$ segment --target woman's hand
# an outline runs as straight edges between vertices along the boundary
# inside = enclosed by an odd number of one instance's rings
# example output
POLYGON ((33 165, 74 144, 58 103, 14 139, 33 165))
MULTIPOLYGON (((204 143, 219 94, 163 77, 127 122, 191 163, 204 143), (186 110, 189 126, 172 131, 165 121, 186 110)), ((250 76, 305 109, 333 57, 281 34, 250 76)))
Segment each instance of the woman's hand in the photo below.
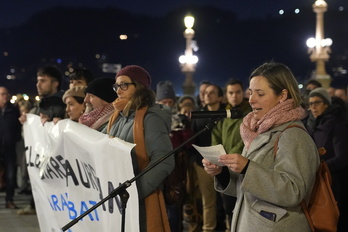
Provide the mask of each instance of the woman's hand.
POLYGON ((248 159, 239 154, 226 154, 220 156, 218 161, 224 164, 231 170, 236 173, 241 173, 244 168, 247 164, 248 163, 248 159))
POLYGON ((213 175, 217 175, 221 173, 222 169, 222 167, 216 165, 205 159, 202 160, 202 161, 204 169, 208 174, 213 175))
POLYGON ((47 115, 40 113, 40 120, 43 126, 46 122, 50 121, 50 119, 47 115))
POLYGON ((26 114, 24 111, 19 118, 20 123, 23 124, 25 123, 27 119, 26 114))
POLYGON ((62 119, 58 117, 54 117, 53 119, 53 123, 56 124, 58 123, 58 121, 62 120, 62 119))

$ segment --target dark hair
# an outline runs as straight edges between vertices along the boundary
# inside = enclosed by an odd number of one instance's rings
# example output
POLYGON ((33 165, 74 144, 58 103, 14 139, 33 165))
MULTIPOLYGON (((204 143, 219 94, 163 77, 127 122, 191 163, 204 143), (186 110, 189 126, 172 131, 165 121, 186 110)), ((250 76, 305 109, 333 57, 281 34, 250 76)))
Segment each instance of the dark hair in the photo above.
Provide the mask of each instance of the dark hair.
POLYGON ((211 85, 211 82, 206 80, 204 80, 200 82, 199 85, 199 86, 205 84, 211 85))
POLYGON ((260 66, 253 71, 249 79, 249 81, 256 76, 261 76, 266 78, 269 83, 269 87, 273 90, 276 95, 279 96, 285 88, 288 92, 287 99, 293 99, 295 108, 301 105, 302 100, 299 89, 298 84, 290 69, 286 65, 279 63, 271 62, 269 63, 265 63, 260 66))
POLYGON ((178 110, 182 110, 180 109, 185 106, 189 106, 192 107, 193 111, 194 110, 196 105, 195 106, 195 101, 193 97, 188 95, 186 95, 182 96, 180 99, 179 97, 177 108, 178 110), (187 102, 183 104, 183 102, 187 99, 188 99, 192 102, 187 102))
POLYGON ((195 103, 195 101, 193 97, 188 95, 183 95, 185 96, 180 97, 178 102, 179 104, 183 102, 184 100, 189 99, 191 100, 194 105, 195 103))
POLYGON ((309 80, 305 83, 305 87, 306 87, 310 84, 315 85, 318 89, 318 87, 322 87, 321 83, 316 80, 312 79, 310 80, 309 80))
POLYGON ((341 116, 342 114, 345 118, 347 114, 347 107, 344 100, 343 100, 339 97, 333 96, 332 98, 331 96, 332 105, 338 105, 336 106, 340 107, 341 111, 340 110, 341 116))
POLYGON ((37 76, 45 76, 49 77, 53 79, 59 83, 57 89, 60 90, 62 78, 62 74, 59 69, 53 66, 48 66, 46 67, 38 69, 37 76))
POLYGON ((342 86, 338 87, 337 86, 336 90, 343 90, 346 96, 347 94, 347 88, 342 86))
POLYGON ((234 79, 230 79, 226 84, 225 86, 227 90, 227 86, 230 85, 234 85, 239 84, 244 92, 244 87, 242 82, 238 80, 234 79))
POLYGON ((69 80, 85 80, 87 84, 88 85, 94 78, 91 72, 88 70, 84 68, 76 68, 69 76, 69 80))
POLYGON ((223 89, 219 86, 214 84, 210 84, 208 87, 207 85, 207 89, 209 86, 211 86, 215 87, 218 91, 218 95, 219 97, 223 97, 224 95, 223 89))

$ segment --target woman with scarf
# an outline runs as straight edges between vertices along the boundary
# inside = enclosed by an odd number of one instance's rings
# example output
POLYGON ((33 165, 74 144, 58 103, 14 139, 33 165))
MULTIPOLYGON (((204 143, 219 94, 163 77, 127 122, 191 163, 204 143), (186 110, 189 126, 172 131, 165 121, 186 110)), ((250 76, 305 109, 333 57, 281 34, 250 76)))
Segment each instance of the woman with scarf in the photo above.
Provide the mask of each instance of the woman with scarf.
MULTIPOLYGON (((117 74, 115 78, 114 90, 118 96, 117 100, 113 103, 115 110, 110 120, 106 131, 110 136, 117 137, 131 143, 137 144, 131 152, 133 163, 134 174, 136 175, 150 165, 161 158, 172 150, 172 146, 169 135, 171 128, 171 116, 170 112, 159 105, 155 103, 155 94, 150 88, 151 78, 148 72, 140 66, 130 65, 121 69, 117 74)), ((139 200, 139 221, 140 231, 145 231, 150 232, 154 231, 158 232, 170 231, 164 200, 161 189, 165 178, 170 174, 174 167, 174 157, 170 156, 138 179, 136 183, 137 185, 139 200)))
POLYGON ((105 128, 114 110, 112 104, 112 103, 117 97, 116 93, 113 90, 112 85, 113 87, 114 80, 110 78, 98 78, 89 83, 85 91, 86 96, 84 100, 85 104, 91 105, 93 109, 92 110, 81 115, 79 119, 79 123, 81 123, 91 128, 96 130, 101 131, 105 128))
POLYGON ((304 115, 304 109, 300 107, 301 98, 297 82, 288 67, 282 64, 272 62, 263 64, 252 73, 249 79, 249 102, 253 110, 244 118, 240 129, 242 138, 245 145, 242 154, 227 154, 219 156, 219 160, 225 166, 218 166, 205 159, 202 161, 208 174, 215 175, 215 187, 217 191, 237 197, 231 225, 231 232, 252 232, 256 231, 271 232, 279 231, 286 232, 298 231, 305 232, 310 232, 311 228, 299 203, 304 199, 308 202, 315 179, 316 172, 319 165, 319 157, 317 149, 309 134, 304 129, 288 126, 293 125, 305 128, 300 120, 304 115), (279 140, 275 150, 275 145, 278 138, 279 140))

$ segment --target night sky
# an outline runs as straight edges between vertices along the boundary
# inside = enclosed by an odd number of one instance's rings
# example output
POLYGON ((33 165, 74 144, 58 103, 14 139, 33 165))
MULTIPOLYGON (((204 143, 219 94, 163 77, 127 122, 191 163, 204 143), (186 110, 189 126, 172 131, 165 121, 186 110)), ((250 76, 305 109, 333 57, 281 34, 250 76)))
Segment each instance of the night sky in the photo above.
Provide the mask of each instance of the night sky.
MULTIPOLYGON (((0 29, 5 37, 11 37, 9 33, 17 28, 21 31, 25 30, 22 26, 33 19, 35 15, 46 12, 54 7, 81 8, 94 8, 98 9, 117 8, 137 15, 156 16, 163 17, 186 6, 212 6, 227 12, 233 12, 240 21, 246 21, 246 19, 264 19, 271 15, 278 22, 279 10, 284 10, 285 14, 294 14, 294 9, 299 8, 302 15, 309 15, 308 10, 316 0, 289 0, 285 1, 273 0, 264 1, 254 0, 237 1, 233 0, 186 0, 165 1, 153 0, 73 0, 0 0, 0 7, 0 29), (303 12, 307 8, 307 14, 303 12)), ((224 59, 229 64, 219 63, 220 54, 224 54, 228 49, 221 48, 220 44, 215 42, 215 38, 209 38, 205 33, 209 31, 215 31, 210 28, 204 28, 203 23, 211 12, 206 12, 205 17, 197 17, 195 26, 200 58, 195 75, 195 81, 205 80, 212 76, 222 79, 218 84, 222 86, 226 81, 226 77, 247 78, 251 70, 263 62, 280 56, 269 50, 267 46, 275 47, 280 42, 282 36, 273 36, 274 44, 263 46, 257 52, 252 50, 252 46, 257 46, 259 40, 268 39, 254 34, 244 33, 241 30, 251 31, 255 29, 243 28, 237 33, 243 37, 233 51, 237 54, 224 59), (216 74, 215 69, 222 72, 216 74), (243 49, 244 53, 237 52, 243 49)), ((184 51, 184 39, 181 34, 184 26, 182 21, 176 20, 167 27, 173 29, 180 28, 177 34, 172 31, 166 32, 170 38, 176 38, 170 47, 162 47, 168 56, 166 59, 169 66, 164 65, 164 59, 157 60, 151 56, 151 63, 145 61, 154 77, 153 89, 159 79, 168 78, 176 87, 176 91, 181 89, 182 80, 177 78, 182 76, 177 59, 184 51), (156 62, 160 62, 161 71, 156 66, 156 62)), ((294 67, 301 70, 298 73, 304 81, 309 76, 307 68, 316 67, 310 61, 306 52, 307 48, 305 42, 308 36, 314 36, 315 24, 315 13, 310 11, 310 22, 306 18, 307 29, 301 33, 305 25, 296 23, 294 33, 281 41, 288 41, 287 45, 297 49, 293 49, 283 52, 286 57, 284 62, 291 67, 291 61, 302 60, 301 64, 294 67), (288 42, 297 43, 291 45, 288 42)), ((330 12, 343 11, 344 15, 348 10, 348 0, 327 0, 330 12)), ((274 27, 278 30, 289 30, 288 26, 292 26, 293 22, 286 24, 282 27, 275 27, 274 22, 269 25, 265 25, 260 21, 259 31, 267 36, 265 29, 272 31, 274 27)), ((17 55, 24 55, 26 50, 24 41, 28 39, 29 35, 21 34, 13 44, 20 43, 23 53, 19 51, 17 55)), ((20 75, 15 82, 25 87, 30 86, 35 93, 35 73, 30 75, 31 83, 20 82, 20 75)), ((324 33, 333 36, 335 47, 339 38, 346 38, 345 33, 336 36, 326 28, 324 33)), ((216 33, 225 33, 225 37, 231 39, 225 42, 229 43, 239 35, 231 33, 227 35, 227 31, 216 31, 216 33)), ((340 24, 335 23, 336 31, 344 31, 340 24)), ((2 53, 6 51, 6 43, 2 43, 0 47, 2 53)), ((0 85, 5 77, 3 74, 0 78, 0 85)), ((337 52, 331 56, 331 60, 337 56, 337 52)), ((15 59, 11 65, 15 65, 19 61, 15 59)), ((65 45, 70 41, 65 40, 61 44, 65 45)), ((38 44, 40 51, 45 46, 38 44)), ((80 53, 78 59, 84 58, 80 53)), ((125 17, 120 20, 131 20, 125 17)), ((28 32, 35 37, 36 33, 28 32)), ((32 64, 32 69, 38 68, 32 64)), ((34 42, 40 38, 33 38, 34 42)), ((10 70, 6 65, 0 64, 5 67, 10 70)), ((98 43, 103 43, 99 38, 98 43)))
MULTIPOLYGON (((19 25, 24 22, 35 13, 57 6, 85 7, 100 8, 114 7, 129 11, 129 12, 138 13, 151 16, 161 16, 179 7, 190 4, 199 5, 208 5, 213 6, 230 11, 236 12, 239 18, 243 19, 251 17, 256 17, 268 15, 276 15, 282 9, 286 12, 295 8, 299 8, 313 4, 315 0, 269 0, 265 1, 255 0, 179 0, 172 1, 152 0, 74 0, 5 0, 0 0, 0 7, 1 11, 0 16, 0 28, 6 28, 19 25)), ((348 0, 326 0, 330 9, 336 10, 341 6, 348 10, 348 0)))

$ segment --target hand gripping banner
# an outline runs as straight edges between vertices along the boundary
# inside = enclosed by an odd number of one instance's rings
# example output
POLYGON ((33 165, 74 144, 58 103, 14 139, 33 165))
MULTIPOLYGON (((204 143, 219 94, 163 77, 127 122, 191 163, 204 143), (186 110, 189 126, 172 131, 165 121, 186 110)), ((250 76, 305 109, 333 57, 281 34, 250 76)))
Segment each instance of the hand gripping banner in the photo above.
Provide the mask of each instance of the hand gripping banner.
MULTIPOLYGON (((91 207, 107 196, 122 183, 134 177, 130 151, 135 145, 116 138, 111 138, 107 135, 80 124, 67 119, 62 120, 55 124, 48 122, 42 125, 40 119, 37 115, 27 114, 27 120, 24 124, 24 132, 27 164, 40 227, 40 231, 60 232, 62 227, 85 212, 91 207)), ((118 196, 107 201, 82 219, 67 231, 71 232, 104 231, 121 231, 121 202, 118 196)), ((138 219, 138 195, 135 183, 126 189, 130 195, 127 205, 125 227, 127 231, 139 231, 138 219)))

